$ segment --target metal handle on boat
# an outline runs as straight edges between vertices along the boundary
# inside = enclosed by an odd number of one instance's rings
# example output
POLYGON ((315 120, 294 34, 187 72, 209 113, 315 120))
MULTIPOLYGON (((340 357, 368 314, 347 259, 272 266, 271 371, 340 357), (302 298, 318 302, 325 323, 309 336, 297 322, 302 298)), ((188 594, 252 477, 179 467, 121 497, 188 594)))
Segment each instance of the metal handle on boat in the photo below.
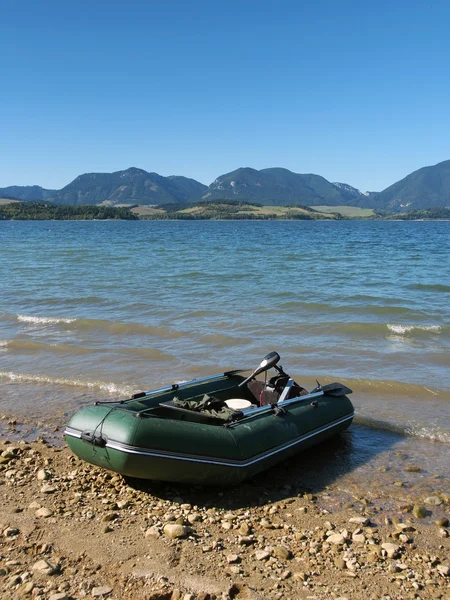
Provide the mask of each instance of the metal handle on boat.
POLYGON ((282 403, 281 402, 285 401, 294 383, 294 381, 291 377, 286 384, 278 400, 278 404, 282 403))
POLYGON ((85 431, 81 432, 80 437, 83 441, 87 442, 95 446, 104 447, 106 446, 107 440, 100 435, 97 435, 93 432, 88 431, 85 431))

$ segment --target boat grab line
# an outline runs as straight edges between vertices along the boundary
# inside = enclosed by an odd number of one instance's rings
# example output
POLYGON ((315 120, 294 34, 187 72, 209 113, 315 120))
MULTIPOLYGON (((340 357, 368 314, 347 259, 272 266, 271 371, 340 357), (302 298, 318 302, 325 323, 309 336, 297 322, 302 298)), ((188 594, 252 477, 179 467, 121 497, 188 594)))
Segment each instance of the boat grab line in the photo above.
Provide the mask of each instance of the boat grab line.
MULTIPOLYGON (((252 465, 260 461, 275 455, 325 431, 354 418, 354 412, 345 417, 335 421, 325 426, 299 438, 274 450, 262 453, 254 458, 232 461, 218 458, 196 457, 167 452, 143 450, 138 447, 125 445, 119 442, 107 442, 105 448, 117 450, 129 454, 136 454, 144 456, 150 456, 158 458, 174 459, 189 462, 244 468, 252 465)), ((65 431, 65 435, 77 438, 81 438, 81 432, 69 427, 65 431)))

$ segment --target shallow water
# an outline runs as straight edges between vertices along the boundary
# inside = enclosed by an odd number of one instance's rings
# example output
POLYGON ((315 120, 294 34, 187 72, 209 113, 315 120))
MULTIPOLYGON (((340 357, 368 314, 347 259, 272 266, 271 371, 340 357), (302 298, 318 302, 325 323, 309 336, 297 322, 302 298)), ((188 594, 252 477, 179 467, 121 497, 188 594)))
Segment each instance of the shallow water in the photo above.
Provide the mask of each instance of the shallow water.
MULTIPOLYGON (((340 379, 352 388, 359 426, 377 436, 397 435, 413 451, 419 441, 424 462, 444 471, 450 457, 450 325, 449 222, 71 222, 11 222, 0 222, 2 257, 0 264, 0 413, 43 422, 64 422, 72 411, 93 399, 118 396, 232 368, 254 368, 268 350, 279 350, 284 368, 306 387, 314 387, 316 377, 323 383, 340 379)), ((354 454, 374 439, 361 435, 354 454)))

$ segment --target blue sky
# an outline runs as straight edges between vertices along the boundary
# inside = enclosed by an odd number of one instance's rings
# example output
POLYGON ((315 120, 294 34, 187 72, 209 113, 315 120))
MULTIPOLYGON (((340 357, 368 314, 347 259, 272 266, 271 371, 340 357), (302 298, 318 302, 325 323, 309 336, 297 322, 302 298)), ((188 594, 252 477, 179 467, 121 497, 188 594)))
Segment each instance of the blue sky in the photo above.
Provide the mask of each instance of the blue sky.
POLYGON ((135 166, 164 175, 176 174, 189 176, 208 184, 220 175, 244 165, 258 169, 279 165, 298 173, 314 173, 367 190, 381 190, 420 167, 450 159, 450 5, 449 1, 380 0, 376 2, 353 1, 227 0, 130 0, 122 3, 116 0, 0 0, 0 186, 37 184, 49 188, 61 188, 83 172, 109 172, 135 166))

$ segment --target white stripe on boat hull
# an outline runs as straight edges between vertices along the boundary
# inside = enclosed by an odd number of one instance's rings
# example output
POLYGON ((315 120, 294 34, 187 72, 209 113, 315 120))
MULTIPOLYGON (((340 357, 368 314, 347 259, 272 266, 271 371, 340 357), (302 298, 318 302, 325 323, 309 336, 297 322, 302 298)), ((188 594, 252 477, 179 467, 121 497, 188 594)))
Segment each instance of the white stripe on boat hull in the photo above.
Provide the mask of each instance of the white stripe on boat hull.
MULTIPOLYGON (((337 426, 353 419, 354 413, 344 417, 300 437, 282 446, 253 457, 239 461, 208 457, 199 457, 165 451, 146 450, 139 447, 131 446, 119 442, 107 441, 105 449, 112 449, 127 454, 166 459, 230 467, 243 468, 250 466, 273 456, 322 433, 337 426)), ((68 427, 65 431, 65 435, 80 439, 82 432, 68 427)))

